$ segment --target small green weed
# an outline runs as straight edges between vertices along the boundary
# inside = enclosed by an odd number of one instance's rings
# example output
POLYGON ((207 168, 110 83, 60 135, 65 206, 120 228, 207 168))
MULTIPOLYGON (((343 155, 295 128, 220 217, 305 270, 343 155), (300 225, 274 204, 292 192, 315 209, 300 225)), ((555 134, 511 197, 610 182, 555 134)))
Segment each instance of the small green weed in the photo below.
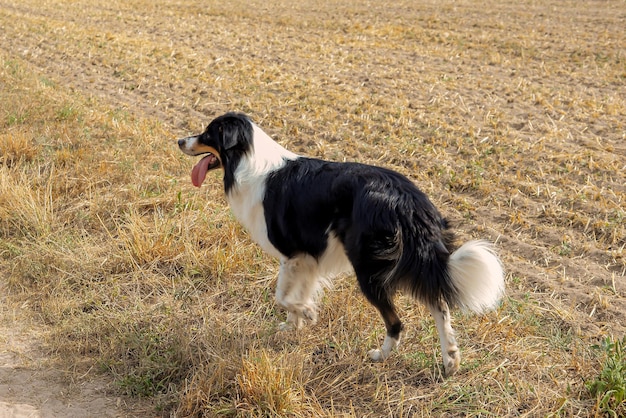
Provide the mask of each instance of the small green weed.
POLYGON ((179 333, 168 333, 172 328, 171 323, 152 324, 138 323, 133 325, 127 330, 128 335, 122 337, 122 343, 112 350, 108 368, 114 373, 118 375, 118 385, 124 394, 134 397, 148 397, 163 394, 181 382, 189 366, 185 358, 184 352, 188 345, 188 341, 179 333))
POLYGON ((621 340, 613 341, 612 337, 608 337, 600 343, 592 348, 605 352, 606 358, 599 375, 594 381, 587 382, 587 386, 592 396, 596 397, 598 410, 607 415, 613 417, 624 416, 626 412, 626 359, 624 356, 623 347, 626 342, 626 337, 621 340))
POLYGON ((28 118, 28 112, 24 112, 20 113, 14 112, 16 113, 9 113, 6 117, 6 125, 8 126, 12 126, 22 124, 26 122, 28 118))
POLYGON ((56 120, 59 121, 66 121, 74 118, 77 117, 78 113, 77 109, 71 105, 67 104, 66 104, 57 111, 56 116, 56 120))

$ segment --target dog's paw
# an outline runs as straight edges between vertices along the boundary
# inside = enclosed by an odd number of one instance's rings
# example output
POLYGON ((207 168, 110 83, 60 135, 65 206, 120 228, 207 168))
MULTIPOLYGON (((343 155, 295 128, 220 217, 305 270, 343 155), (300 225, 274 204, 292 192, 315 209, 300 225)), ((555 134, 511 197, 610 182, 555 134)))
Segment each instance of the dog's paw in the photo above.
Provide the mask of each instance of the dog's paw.
POLYGON ((304 320, 301 316, 296 314, 290 311, 287 315, 287 319, 285 322, 281 322, 278 327, 280 331, 293 331, 302 328, 304 324, 304 320))
POLYGON ((447 355, 444 355, 444 368, 445 376, 448 377, 453 375, 459 370, 460 366, 460 354, 458 350, 452 350, 447 353, 447 355))
POLYGON ((368 354, 373 361, 377 362, 381 362, 387 359, 391 354, 394 349, 398 346, 400 341, 399 336, 395 337, 391 337, 387 335, 380 349, 374 349, 370 350, 368 354))
POLYGON ((318 315, 315 309, 309 306, 305 306, 302 310, 302 316, 305 318, 309 321, 311 325, 313 325, 317 323, 318 315))
POLYGON ((372 361, 377 362, 382 362, 387 358, 381 349, 373 349, 368 352, 369 357, 372 361))
POLYGON ((285 332, 292 331, 296 329, 295 325, 294 323, 285 321, 286 322, 280 322, 278 325, 278 330, 281 331, 285 332))

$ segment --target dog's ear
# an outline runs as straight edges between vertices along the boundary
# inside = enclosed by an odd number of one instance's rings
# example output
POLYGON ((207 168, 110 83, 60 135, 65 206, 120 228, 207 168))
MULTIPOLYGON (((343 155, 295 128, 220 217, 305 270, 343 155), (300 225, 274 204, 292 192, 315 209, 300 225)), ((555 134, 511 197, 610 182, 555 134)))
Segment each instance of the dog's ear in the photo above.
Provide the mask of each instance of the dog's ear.
POLYGON ((247 122, 240 117, 234 116, 225 118, 219 126, 218 130, 224 149, 228 150, 233 148, 239 144, 246 144, 251 141, 248 137, 249 133, 246 122, 247 122))

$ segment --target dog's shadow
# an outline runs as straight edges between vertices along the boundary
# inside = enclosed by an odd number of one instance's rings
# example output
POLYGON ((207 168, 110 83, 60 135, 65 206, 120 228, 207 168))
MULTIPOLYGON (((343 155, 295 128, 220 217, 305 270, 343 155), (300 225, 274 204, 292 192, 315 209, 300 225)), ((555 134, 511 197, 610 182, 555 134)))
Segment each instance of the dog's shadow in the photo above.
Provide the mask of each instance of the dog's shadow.
POLYGON ((329 405, 350 402, 356 395, 362 399, 371 399, 386 402, 402 393, 411 394, 410 399, 420 399, 433 393, 433 388, 444 380, 442 365, 424 353, 410 353, 396 352, 384 362, 372 362, 367 353, 368 342, 361 341, 351 344, 338 342, 316 327, 295 331, 278 331, 275 326, 259 333, 257 337, 267 343, 266 349, 278 357, 289 356, 299 364, 299 374, 294 377, 304 389, 307 395, 314 397, 318 402, 329 405))

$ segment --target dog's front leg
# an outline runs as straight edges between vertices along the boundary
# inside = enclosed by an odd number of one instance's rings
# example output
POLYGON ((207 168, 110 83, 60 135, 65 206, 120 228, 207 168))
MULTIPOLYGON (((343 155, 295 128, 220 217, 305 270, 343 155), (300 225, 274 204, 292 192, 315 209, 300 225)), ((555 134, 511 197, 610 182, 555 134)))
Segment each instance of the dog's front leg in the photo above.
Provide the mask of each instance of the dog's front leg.
POLYGON ((317 312, 314 300, 315 293, 318 285, 317 268, 316 262, 306 255, 294 258, 286 259, 281 260, 281 264, 277 282, 276 297, 277 304, 287 310, 287 320, 278 326, 282 330, 300 329, 306 320, 314 324, 317 320, 317 312))

